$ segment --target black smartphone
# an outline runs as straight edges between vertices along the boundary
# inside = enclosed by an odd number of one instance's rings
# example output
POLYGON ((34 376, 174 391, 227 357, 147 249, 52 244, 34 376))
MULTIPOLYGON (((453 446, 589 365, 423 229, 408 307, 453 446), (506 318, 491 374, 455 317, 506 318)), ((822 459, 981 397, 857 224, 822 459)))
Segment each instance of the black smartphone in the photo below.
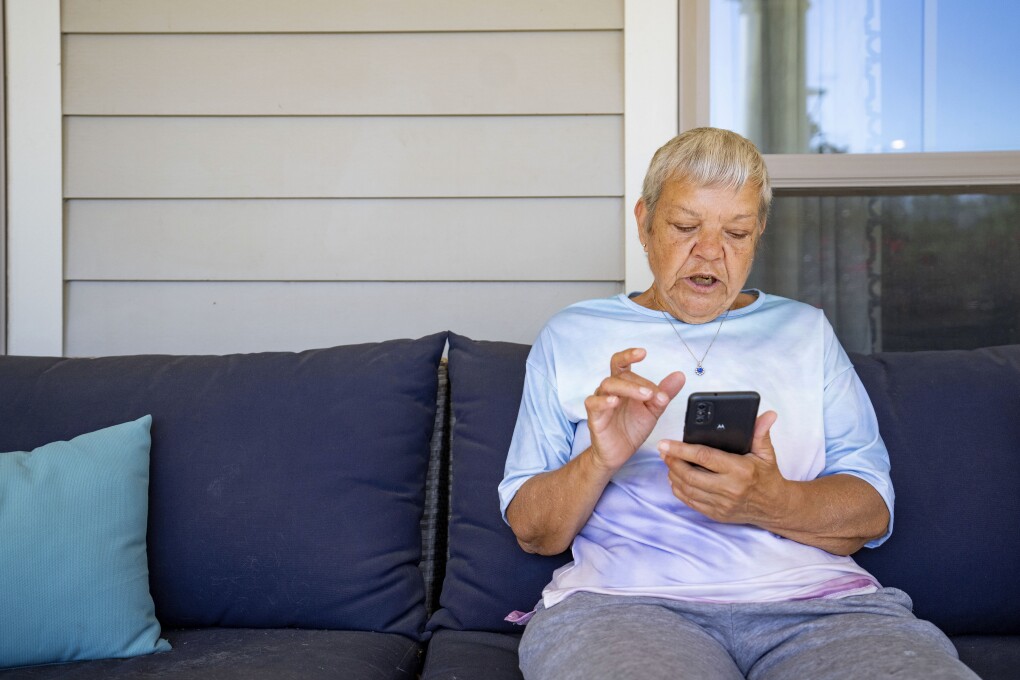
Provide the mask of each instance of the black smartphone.
POLYGON ((749 453, 751 447, 755 422, 760 402, 760 395, 753 391, 735 391, 733 392, 700 392, 689 395, 686 414, 683 441, 688 443, 704 445, 732 453, 741 454, 749 453))

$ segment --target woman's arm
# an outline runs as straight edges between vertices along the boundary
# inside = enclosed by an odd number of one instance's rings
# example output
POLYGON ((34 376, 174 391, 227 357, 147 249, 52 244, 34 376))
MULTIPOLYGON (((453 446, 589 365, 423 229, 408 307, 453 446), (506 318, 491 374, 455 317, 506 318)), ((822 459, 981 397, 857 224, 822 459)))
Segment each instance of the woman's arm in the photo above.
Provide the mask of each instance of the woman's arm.
POLYGON ((660 452, 669 469, 669 479, 675 496, 690 507, 720 522, 752 524, 778 535, 840 555, 852 554, 868 542, 885 534, 890 518, 889 511, 882 497, 868 482, 849 474, 836 474, 807 481, 793 481, 784 478, 778 468, 769 430, 776 419, 776 412, 770 411, 758 417, 751 454, 739 456, 707 447, 666 440, 660 444, 660 452))
POLYGON ((805 482, 790 482, 786 515, 762 526, 778 535, 840 555, 850 555, 862 548, 865 544, 885 534, 890 518, 888 508, 879 493, 867 481, 848 474, 836 474, 805 482))
POLYGON ((645 359, 646 351, 638 347, 615 353, 610 360, 610 374, 585 401, 591 446, 559 468, 535 475, 522 485, 506 509, 507 520, 524 550, 541 554, 557 554, 567 548, 587 521, 610 479, 647 439, 659 418, 683 386, 685 379, 682 373, 676 372, 667 376, 657 385, 631 371, 631 365, 645 359))
POLYGON ((574 538, 587 521, 614 471, 604 467, 596 458, 590 447, 560 468, 534 476, 522 485, 508 507, 506 513, 507 519, 521 547, 527 552, 548 555, 558 554, 569 548, 574 538))

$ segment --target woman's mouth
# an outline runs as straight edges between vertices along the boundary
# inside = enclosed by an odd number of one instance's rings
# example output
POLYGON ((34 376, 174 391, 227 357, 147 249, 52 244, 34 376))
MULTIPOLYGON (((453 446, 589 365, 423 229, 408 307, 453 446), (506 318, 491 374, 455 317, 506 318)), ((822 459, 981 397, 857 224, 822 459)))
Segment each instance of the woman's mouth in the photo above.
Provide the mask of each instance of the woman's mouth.
POLYGON ((688 277, 691 282, 700 287, 710 287, 718 281, 717 277, 705 274, 699 274, 688 277))

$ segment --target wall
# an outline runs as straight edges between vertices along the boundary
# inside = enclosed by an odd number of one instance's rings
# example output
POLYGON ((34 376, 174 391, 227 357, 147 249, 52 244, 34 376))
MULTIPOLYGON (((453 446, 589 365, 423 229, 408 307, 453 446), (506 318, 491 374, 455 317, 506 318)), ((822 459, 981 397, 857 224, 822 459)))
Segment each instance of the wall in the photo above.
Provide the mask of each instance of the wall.
POLYGON ((475 337, 530 342, 547 316, 573 300, 619 293, 624 275, 624 84, 623 3, 617 0, 474 2, 283 0, 64 0, 61 7, 62 52, 65 323, 64 351, 68 356, 146 352, 192 353, 291 349, 412 336, 449 328, 475 337))

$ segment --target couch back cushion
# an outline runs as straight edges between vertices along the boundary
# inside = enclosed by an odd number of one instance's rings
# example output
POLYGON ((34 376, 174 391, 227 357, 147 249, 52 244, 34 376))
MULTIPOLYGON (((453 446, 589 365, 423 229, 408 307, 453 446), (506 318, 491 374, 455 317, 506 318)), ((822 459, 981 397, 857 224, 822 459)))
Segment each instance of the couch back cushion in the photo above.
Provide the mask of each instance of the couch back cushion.
POLYGON ((518 413, 529 346, 515 343, 477 341, 451 333, 448 364, 452 418, 449 556, 440 597, 440 608, 429 621, 430 629, 520 632, 522 628, 503 621, 512 610, 530 611, 540 599, 542 588, 550 581, 553 570, 571 559, 569 551, 552 558, 525 553, 501 517, 497 492, 518 413))
POLYGON ((0 357, 0 451, 23 450, 152 414, 152 435, 148 535, 150 584, 158 618, 165 627, 292 627, 385 631, 418 638, 425 627, 424 588, 419 563, 426 468, 436 407, 437 367, 447 338, 445 333, 423 338, 307 351, 223 356, 135 356, 82 359, 0 357))
POLYGON ((890 353, 851 357, 875 407, 883 439, 889 448, 896 499, 896 516, 893 534, 881 548, 860 551, 854 558, 887 586, 900 587, 913 597, 917 614, 934 622, 948 633, 1020 633, 1020 550, 1020 345, 965 351, 890 353))

